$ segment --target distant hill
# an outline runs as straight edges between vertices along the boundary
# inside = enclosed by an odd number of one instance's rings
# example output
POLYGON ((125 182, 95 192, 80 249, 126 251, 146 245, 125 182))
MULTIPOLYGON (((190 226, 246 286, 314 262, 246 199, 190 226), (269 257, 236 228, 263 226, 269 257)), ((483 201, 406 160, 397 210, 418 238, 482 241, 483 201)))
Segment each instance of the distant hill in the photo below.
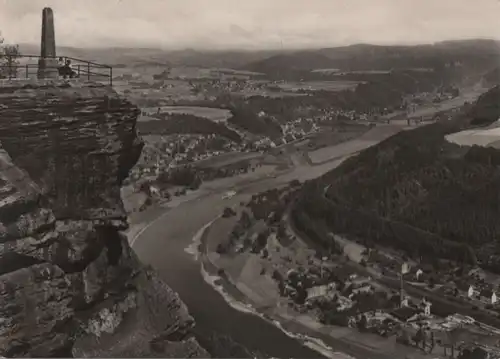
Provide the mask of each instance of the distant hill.
POLYGON ((302 52, 297 52, 285 54, 278 54, 273 56, 244 66, 244 70, 267 73, 279 73, 282 71, 296 70, 297 71, 310 71, 311 69, 324 68, 329 68, 332 63, 332 59, 327 56, 316 51, 300 51, 302 52))
POLYGON ((495 86, 487 92, 479 97, 474 106, 471 107, 468 111, 468 115, 471 120, 471 125, 488 125, 498 120, 500 116, 500 86, 495 86))
POLYGON ((498 63, 498 56, 500 56, 500 46, 498 41, 490 40, 467 40, 463 41, 450 41, 427 45, 405 46, 389 46, 362 44, 348 46, 305 51, 277 55, 252 63, 247 64, 243 68, 262 73, 271 74, 278 70, 283 72, 294 70, 307 71, 323 68, 333 68, 345 71, 376 70, 383 70, 417 68, 429 68, 434 69, 449 66, 463 66, 484 69, 488 69, 498 63))
MULTIPOLYGON (((498 41, 490 40, 443 41, 432 45, 402 46, 388 46, 361 44, 339 47, 300 51, 280 50, 241 51, 235 50, 221 51, 212 51, 189 49, 175 51, 152 48, 126 48, 122 47, 108 48, 93 48, 57 47, 57 53, 63 56, 69 56, 114 65, 121 64, 129 65, 150 64, 170 66, 212 67, 241 69, 270 74, 278 72, 303 71, 324 68, 338 68, 344 70, 383 70, 395 68, 442 66, 447 63, 456 62, 472 63, 482 67, 491 64, 492 60, 497 60, 500 53, 498 41)), ((40 50, 38 45, 20 44, 22 53, 27 54, 38 55, 40 50)))
POLYGON ((498 239, 500 228, 500 151, 492 148, 475 147, 461 147, 447 142, 443 136, 470 127, 475 118, 492 121, 500 117, 499 95, 500 87, 496 87, 482 95, 475 104, 466 109, 455 119, 401 132, 347 160, 340 167, 305 185, 293 212, 293 218, 321 244, 329 246, 329 237, 317 232, 317 228, 327 227, 329 231, 360 240, 369 246, 377 244, 400 249, 410 256, 434 263, 436 258, 446 258, 459 262, 480 265, 500 273, 500 243, 498 239))
MULTIPOLYGON (((270 50, 260 51, 200 51, 191 49, 181 50, 167 50, 152 48, 125 48, 121 47, 113 48, 87 48, 65 47, 57 47, 57 55, 66 56, 113 65, 119 64, 123 64, 131 66, 144 65, 187 66, 213 68, 211 67, 224 68, 238 68, 250 62, 258 61, 274 55, 279 52, 270 50)), ((39 55, 40 51, 39 45, 21 44, 20 49, 23 54, 39 55)))

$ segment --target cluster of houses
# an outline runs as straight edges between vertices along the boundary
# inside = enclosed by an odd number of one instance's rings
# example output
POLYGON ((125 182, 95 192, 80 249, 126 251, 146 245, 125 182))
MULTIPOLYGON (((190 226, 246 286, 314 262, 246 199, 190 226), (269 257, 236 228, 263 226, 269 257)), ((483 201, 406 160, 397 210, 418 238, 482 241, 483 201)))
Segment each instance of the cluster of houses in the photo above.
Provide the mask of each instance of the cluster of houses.
POLYGON ((445 357, 456 358, 474 358, 489 359, 500 358, 500 330, 477 321, 473 318, 458 314, 454 314, 445 318, 425 317, 418 317, 408 320, 400 329, 398 333, 398 339, 402 342, 408 345, 412 345, 420 348, 427 352, 438 354, 442 352, 445 357), (471 354, 472 351, 483 355, 465 356, 471 354))
POLYGON ((488 288, 478 289, 472 285, 470 285, 467 291, 467 297, 470 299, 476 299, 492 305, 498 303, 498 298, 496 292, 488 288))
MULTIPOLYGON (((210 81, 206 81, 194 83, 192 85, 195 90, 205 94, 218 93, 224 92, 229 93, 244 93, 253 94, 262 93, 264 96, 266 89, 266 81, 256 81, 248 80, 248 75, 223 75, 222 78, 215 79, 210 81), (244 77, 244 79, 235 79, 235 76, 240 77, 244 77)), ((221 77, 218 74, 217 77, 221 77)))
POLYGON ((180 135, 162 136, 157 140, 146 139, 147 143, 142 153, 140 161, 132 170, 129 176, 131 180, 138 179, 145 176, 158 176, 160 171, 167 171, 186 164, 190 164, 229 152, 240 151, 239 145, 227 141, 223 150, 210 150, 206 143, 215 139, 215 135, 189 135, 180 135))
POLYGON ((479 307, 487 307, 500 308, 500 298, 499 283, 492 278, 486 278, 481 270, 475 269, 469 272, 466 276, 456 279, 452 278, 438 290, 442 292, 446 295, 448 295, 468 301, 479 307))

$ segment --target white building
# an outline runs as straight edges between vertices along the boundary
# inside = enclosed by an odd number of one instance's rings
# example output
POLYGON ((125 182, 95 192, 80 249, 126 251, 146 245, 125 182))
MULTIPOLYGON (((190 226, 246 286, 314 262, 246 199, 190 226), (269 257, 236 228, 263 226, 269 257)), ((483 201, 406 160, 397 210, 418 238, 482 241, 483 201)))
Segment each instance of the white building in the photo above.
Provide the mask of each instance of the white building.
POLYGON ((422 302, 422 306, 424 311, 424 315, 426 316, 430 316, 431 314, 431 309, 432 303, 425 298, 423 298, 422 302))
POLYGON ((418 269, 415 274, 416 280, 418 281, 423 274, 423 271, 420 269, 418 269))
POLYGON ((307 289, 307 301, 327 296, 335 290, 335 283, 331 283, 329 284, 321 285, 317 286, 307 289))
POLYGON ((404 297, 400 304, 400 306, 401 308, 406 307, 410 306, 409 305, 409 299, 408 297, 404 297))
POLYGON ((477 296, 478 292, 476 291, 472 285, 470 285, 467 293, 468 298, 473 298, 471 297, 477 296))

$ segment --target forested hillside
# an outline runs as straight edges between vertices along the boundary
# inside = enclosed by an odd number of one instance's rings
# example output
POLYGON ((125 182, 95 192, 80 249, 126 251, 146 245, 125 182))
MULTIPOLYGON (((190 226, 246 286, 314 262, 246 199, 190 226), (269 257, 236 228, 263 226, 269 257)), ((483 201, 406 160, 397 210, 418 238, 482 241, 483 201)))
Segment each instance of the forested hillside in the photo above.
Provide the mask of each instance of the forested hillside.
POLYGON ((212 121, 208 119, 187 114, 163 114, 157 115, 158 119, 154 120, 138 122, 137 126, 138 130, 141 135, 160 134, 164 135, 179 134, 201 134, 205 135, 210 134, 216 134, 238 143, 241 141, 240 135, 236 132, 230 129, 223 124, 212 121))
POLYGON ((480 97, 477 102, 452 121, 436 123, 409 131, 404 131, 349 159, 336 169, 321 178, 306 185, 294 210, 294 219, 304 218, 313 227, 315 221, 325 222, 332 232, 357 237, 369 244, 377 243, 401 249, 411 256, 425 258, 442 257, 473 264, 477 261, 483 266, 500 272, 500 150, 475 146, 462 148, 443 139, 446 134, 470 127, 475 123, 490 124, 500 116, 500 88, 496 87, 480 97))

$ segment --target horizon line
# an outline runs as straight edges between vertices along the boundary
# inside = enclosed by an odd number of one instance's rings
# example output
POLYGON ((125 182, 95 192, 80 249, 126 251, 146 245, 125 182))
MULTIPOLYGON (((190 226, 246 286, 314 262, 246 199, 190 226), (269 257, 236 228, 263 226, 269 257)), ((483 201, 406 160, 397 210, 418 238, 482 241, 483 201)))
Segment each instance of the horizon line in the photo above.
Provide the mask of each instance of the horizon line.
MULTIPOLYGON (((159 45, 148 45, 120 44, 111 46, 107 45, 81 46, 81 47, 69 45, 56 45, 56 48, 81 49, 97 50, 116 49, 158 50, 161 51, 189 51, 212 52, 225 52, 229 51, 244 52, 273 51, 281 52, 292 51, 300 51, 330 49, 341 48, 360 46, 400 47, 406 47, 429 46, 446 43, 455 42, 492 41, 500 44, 500 39, 489 37, 475 37, 473 38, 461 38, 447 39, 431 42, 395 43, 356 42, 349 44, 329 45, 317 46, 313 47, 299 46, 282 47, 278 46, 274 47, 270 46, 254 47, 221 46, 217 47, 190 46, 182 47, 166 47, 159 45)), ((19 47, 26 46, 31 46, 40 47, 40 43, 23 42, 25 43, 18 43, 19 47)))

